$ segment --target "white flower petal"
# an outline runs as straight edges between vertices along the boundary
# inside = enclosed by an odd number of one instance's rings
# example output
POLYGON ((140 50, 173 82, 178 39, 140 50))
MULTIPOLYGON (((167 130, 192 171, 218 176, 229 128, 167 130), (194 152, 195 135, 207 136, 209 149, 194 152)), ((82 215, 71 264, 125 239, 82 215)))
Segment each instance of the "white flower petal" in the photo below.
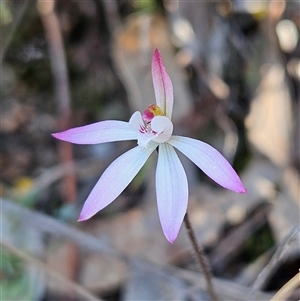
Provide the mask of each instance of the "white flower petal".
POLYGON ((107 120, 80 127, 74 128, 62 132, 51 134, 56 138, 65 141, 77 144, 95 144, 108 142, 128 140, 132 140, 137 139, 138 133, 129 127, 129 123, 127 122, 111 120, 107 120))
POLYGON ((187 209, 188 199, 188 184, 186 174, 180 161, 173 147, 165 143, 159 145, 158 160, 156 174, 156 186, 157 202, 160 221, 165 235, 169 242, 173 243, 177 236, 187 209))
POLYGON ((157 144, 153 143, 147 148, 143 148, 138 146, 128 151, 113 161, 110 165, 104 172, 91 192, 86 201, 80 214, 79 221, 87 220, 88 219, 115 200, 128 185, 136 175, 145 163, 146 161, 157 146, 157 144))
POLYGON ((138 145, 144 148, 147 148, 150 141, 155 140, 153 139, 159 135, 158 133, 147 132, 145 133, 138 133, 138 145))
POLYGON ((172 136, 167 142, 172 145, 180 151, 185 155, 192 161, 208 176, 217 183, 223 187, 239 193, 245 193, 246 189, 243 185, 239 177, 228 161, 214 148, 206 143, 201 141, 190 138, 177 136, 172 136))
POLYGON ((137 112, 133 113, 129 121, 129 124, 130 128, 131 128, 136 131, 139 131, 142 126, 144 126, 144 124, 141 113, 139 111, 135 111, 137 112))
POLYGON ((157 137, 152 140, 159 143, 161 143, 166 142, 171 136, 173 132, 173 124, 169 118, 164 116, 157 116, 153 118, 151 122, 151 129, 155 132, 159 134, 157 137))

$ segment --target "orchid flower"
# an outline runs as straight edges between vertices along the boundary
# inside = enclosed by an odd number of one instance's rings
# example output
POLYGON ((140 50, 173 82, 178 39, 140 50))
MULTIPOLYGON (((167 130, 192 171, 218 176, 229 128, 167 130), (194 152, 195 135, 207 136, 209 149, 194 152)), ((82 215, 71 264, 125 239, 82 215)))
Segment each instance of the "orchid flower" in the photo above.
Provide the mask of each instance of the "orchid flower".
POLYGON ((137 146, 129 150, 119 157, 105 170, 86 200, 80 215, 79 221, 87 220, 116 199, 129 184, 138 173, 154 150, 158 149, 158 158, 156 172, 156 194, 159 217, 164 234, 168 241, 173 243, 177 236, 187 210, 188 200, 188 187, 187 176, 174 148, 180 151, 199 167, 207 176, 223 187, 238 193, 245 193, 246 190, 237 174, 226 159, 213 147, 201 141, 185 137, 173 135, 173 125, 171 120, 173 105, 173 87, 169 76, 166 71, 159 51, 155 50, 152 60, 152 74, 156 103, 148 106, 142 115, 138 110, 133 114, 128 122, 112 120, 103 121, 53 134, 54 138, 77 144, 94 144, 126 140, 137 140, 137 146))

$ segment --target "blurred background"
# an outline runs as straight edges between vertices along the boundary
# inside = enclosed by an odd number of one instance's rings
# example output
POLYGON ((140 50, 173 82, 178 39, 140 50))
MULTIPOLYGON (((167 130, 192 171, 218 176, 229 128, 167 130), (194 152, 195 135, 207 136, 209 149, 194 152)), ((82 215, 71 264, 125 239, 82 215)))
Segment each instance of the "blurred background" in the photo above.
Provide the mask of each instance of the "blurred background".
MULTIPOLYGON (((156 156, 152 157, 134 180, 116 200, 89 221, 77 223, 78 215, 87 196, 106 167, 119 155, 134 146, 136 142, 118 142, 101 145, 73 145, 55 140, 50 133, 107 119, 128 120, 135 110, 143 111, 150 103, 155 103, 151 75, 151 60, 154 48, 159 49, 174 86, 174 133, 202 140, 217 148, 234 166, 248 190, 247 194, 239 195, 217 186, 185 158, 181 158, 188 176, 190 190, 189 211, 199 241, 207 252, 220 300, 268 300, 287 282, 299 272, 299 179, 300 163, 299 140, 300 50, 300 5, 298 1, 236 1, 112 0, 60 1, 0 0, 1 46, 0 160, 1 164, 1 245, 0 284, 1 300, 51 301, 68 300, 106 300, 116 301, 145 300, 209 300, 203 279, 192 253, 185 229, 182 229, 173 246, 164 238, 157 215, 154 179, 156 156)), ((294 283, 280 300, 299 300, 299 283, 294 283)))

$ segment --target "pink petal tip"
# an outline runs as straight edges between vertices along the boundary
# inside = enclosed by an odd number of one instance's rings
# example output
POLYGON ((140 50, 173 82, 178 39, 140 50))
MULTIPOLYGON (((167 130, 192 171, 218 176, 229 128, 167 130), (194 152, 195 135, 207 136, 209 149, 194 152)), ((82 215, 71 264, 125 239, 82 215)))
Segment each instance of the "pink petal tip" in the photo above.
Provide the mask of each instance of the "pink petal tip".
POLYGON ((59 133, 53 133, 51 134, 54 138, 58 138, 59 137, 59 133))
POLYGON ((88 218, 87 218, 81 214, 80 215, 78 219, 78 222, 86 221, 88 218))
POLYGON ((241 194, 243 194, 247 193, 247 189, 242 185, 242 186, 237 192, 241 194))
POLYGON ((172 245, 176 239, 177 238, 172 239, 174 238, 171 239, 167 238, 168 242, 169 241, 172 245))
POLYGON ((79 222, 85 221, 89 219, 97 213, 97 212, 93 214, 89 214, 86 212, 84 211, 87 211, 83 209, 85 208, 83 208, 79 216, 78 221, 79 222))

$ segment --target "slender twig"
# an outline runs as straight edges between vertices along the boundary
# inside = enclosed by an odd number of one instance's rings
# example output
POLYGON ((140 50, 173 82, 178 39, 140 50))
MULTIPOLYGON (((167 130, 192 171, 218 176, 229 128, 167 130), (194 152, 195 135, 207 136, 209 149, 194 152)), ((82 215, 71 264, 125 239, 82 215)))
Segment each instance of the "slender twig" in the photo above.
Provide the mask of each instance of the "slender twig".
POLYGON ((265 224, 267 219, 267 215, 270 210, 269 204, 264 205, 266 206, 261 206, 257 212, 253 213, 249 219, 248 219, 238 227, 232 231, 222 239, 219 241, 218 245, 210 255, 210 262, 212 266, 216 267, 215 271, 219 274, 228 266, 229 259, 240 251, 243 247, 247 238, 265 224))
POLYGON ((212 275, 210 269, 209 262, 202 247, 201 247, 197 241, 195 234, 190 221, 188 213, 186 213, 184 219, 184 223, 186 227, 188 235, 191 241, 195 254, 203 272, 207 285, 207 289, 212 301, 217 301, 218 299, 213 286, 212 279, 212 275))
MULTIPOLYGON (((46 38, 48 45, 50 61, 54 80, 54 85, 59 116, 59 130, 64 130, 70 127, 71 109, 71 100, 69 87, 67 67, 65 51, 58 17, 55 11, 55 0, 47 0, 49 1, 38 0, 37 4, 37 8, 40 14, 45 33, 46 38)), ((77 193, 76 184, 76 180, 74 171, 71 173, 65 174, 62 184, 63 184, 62 194, 65 200, 69 203, 75 203, 77 193)), ((74 244, 68 244, 70 256, 68 258, 69 262, 68 266, 71 277, 74 281, 77 277, 78 263, 78 247, 74 244)), ((58 144, 61 162, 70 164, 71 168, 74 168, 73 153, 73 149, 72 144, 60 141, 58 144)))
POLYGON ((297 274, 284 285, 273 297, 270 301, 283 300, 287 300, 292 293, 300 284, 300 272, 297 274))
POLYGON ((268 263, 262 270, 258 276, 256 278, 250 289, 248 298, 253 300, 252 295, 252 294, 262 289, 264 285, 265 285, 272 275, 272 274, 278 267, 282 262, 282 261, 286 259, 287 254, 291 249, 291 243, 295 241, 299 244, 299 240, 300 226, 298 225, 292 228, 285 238, 278 246, 275 252, 272 257, 268 263))
MULTIPOLYGON (((70 94, 66 58, 62 36, 58 17, 55 11, 55 0, 46 1, 40 0, 37 3, 37 8, 40 14, 45 33, 46 38, 48 45, 50 62, 54 80, 54 85, 57 104, 58 114, 59 115, 58 126, 60 131, 65 130, 70 127, 71 109, 71 99, 70 94)), ((74 173, 70 173, 64 176, 62 193, 65 200, 70 203, 74 202, 76 198, 76 181, 74 173)), ((58 147, 62 163, 68 163, 73 164, 72 144, 63 142, 58 142, 58 147)))

